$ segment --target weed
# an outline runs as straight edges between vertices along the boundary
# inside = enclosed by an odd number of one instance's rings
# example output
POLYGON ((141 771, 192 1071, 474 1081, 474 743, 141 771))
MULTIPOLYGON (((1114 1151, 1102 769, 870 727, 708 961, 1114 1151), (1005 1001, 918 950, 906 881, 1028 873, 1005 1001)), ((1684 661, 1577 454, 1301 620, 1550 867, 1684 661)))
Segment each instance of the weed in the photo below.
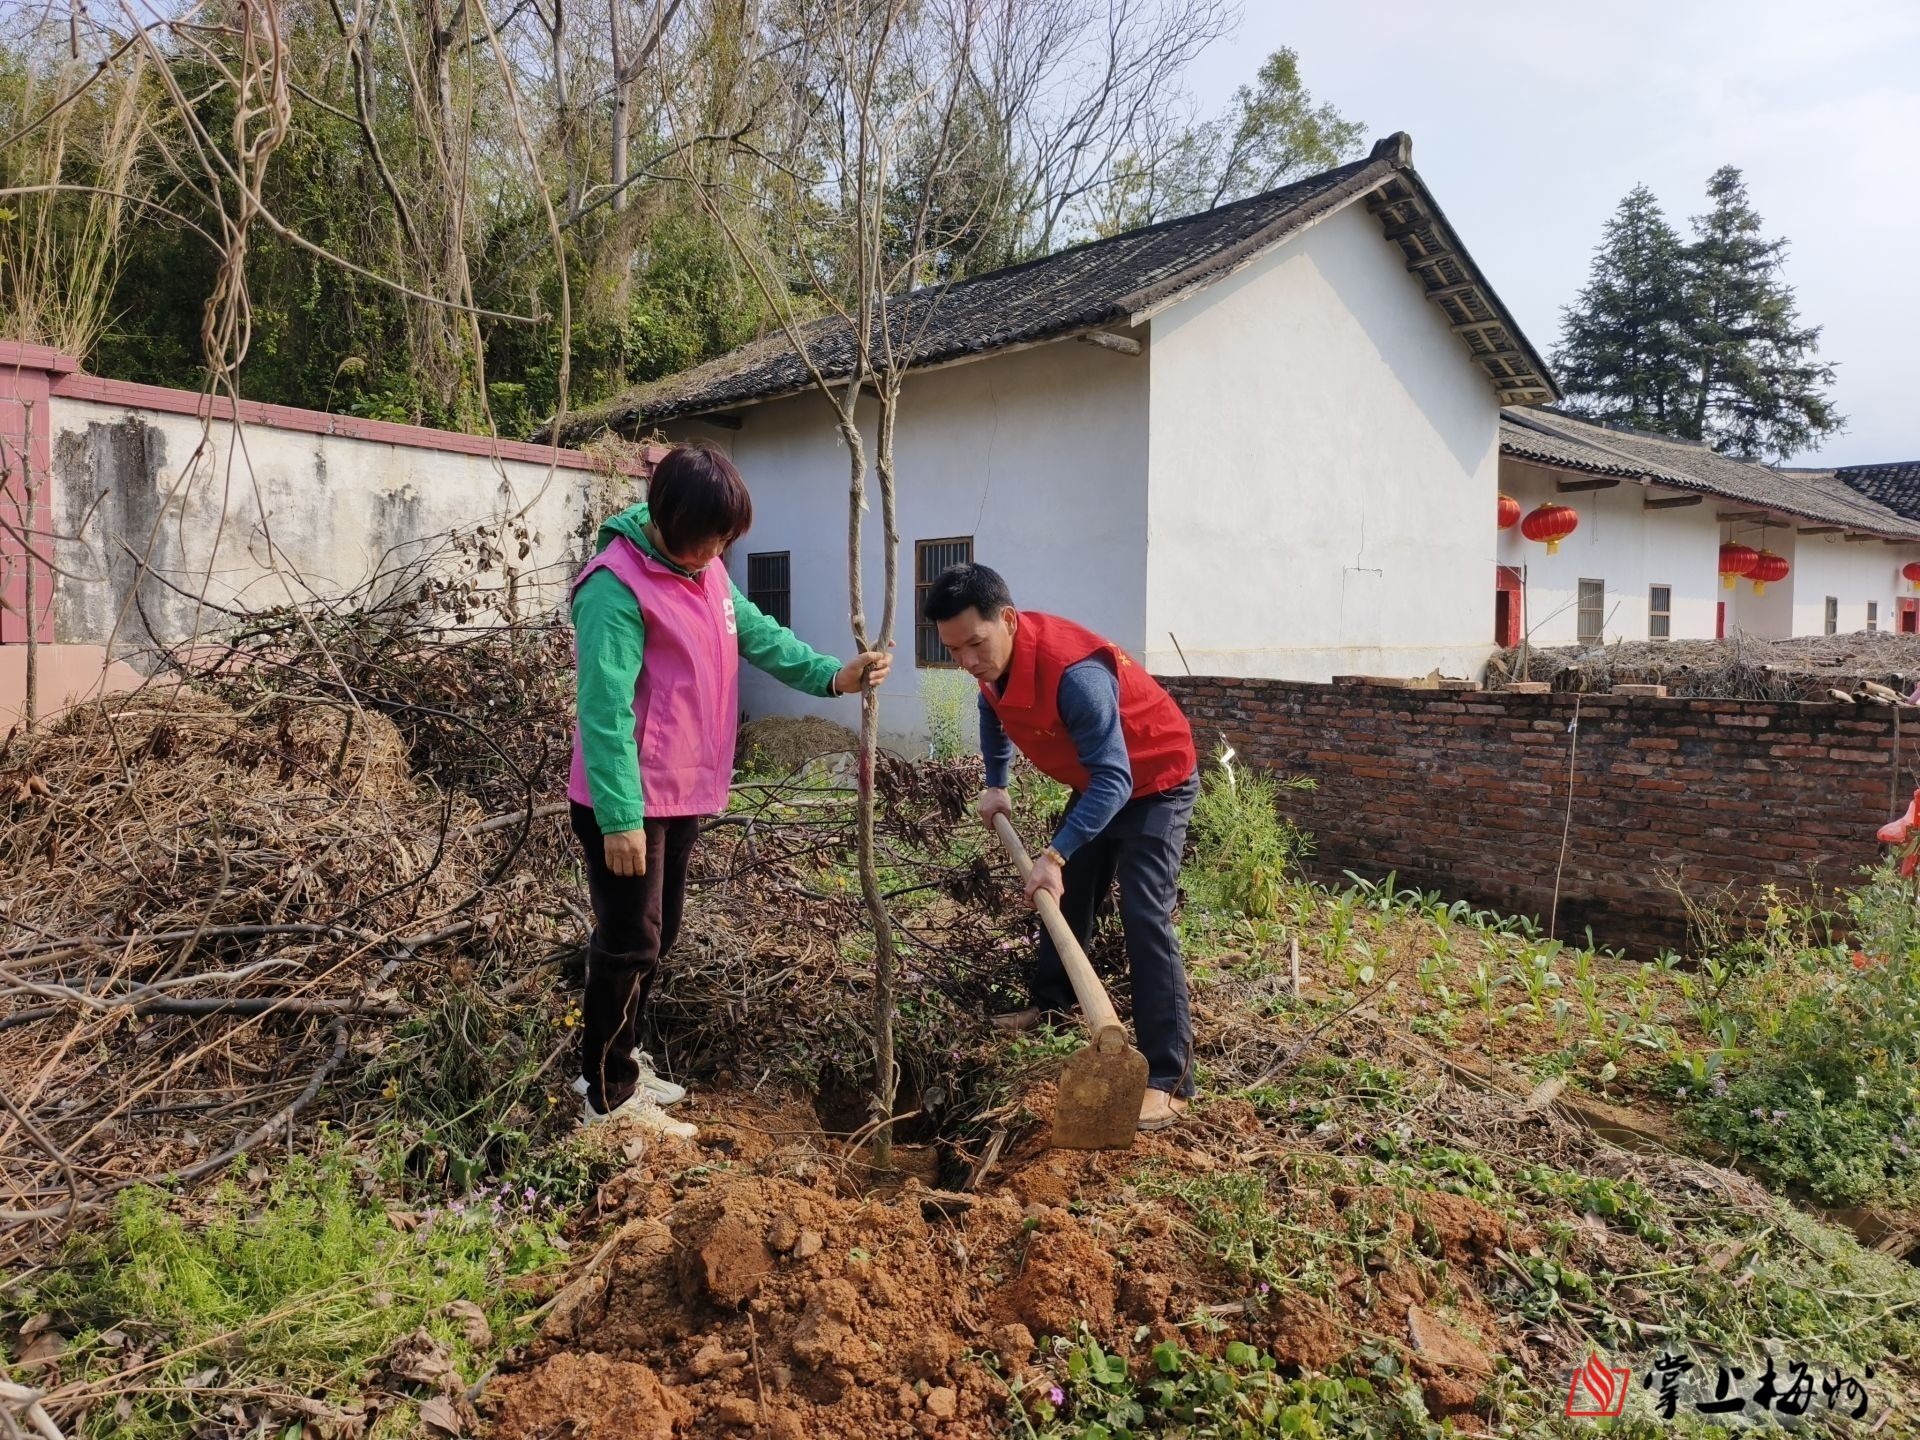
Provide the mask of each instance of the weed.
POLYGON ((1249 771, 1236 772, 1223 766, 1207 774, 1191 820, 1196 857, 1185 878, 1189 891, 1200 904, 1228 913, 1258 919, 1272 919, 1279 915, 1285 875, 1310 851, 1307 837, 1278 812, 1277 803, 1281 790, 1311 788, 1311 781, 1281 779, 1249 771))
POLYGON ((378 1359, 403 1337, 424 1326, 445 1341, 462 1373, 475 1376, 494 1356, 478 1354, 442 1313, 450 1302, 465 1299, 486 1311, 494 1335, 504 1337, 525 1305, 504 1283, 558 1259, 552 1236, 559 1217, 545 1196, 530 1188, 484 1190, 447 1209, 402 1218, 363 1197, 369 1178, 345 1152, 335 1150, 316 1161, 293 1158, 259 1194, 231 1178, 195 1202, 191 1217, 173 1209, 166 1193, 145 1188, 127 1193, 104 1234, 77 1240, 63 1265, 9 1302, 15 1323, 37 1310, 49 1312, 73 1338, 68 1350, 71 1379, 110 1382, 128 1366, 125 1335, 152 1359, 115 1418, 89 1433, 121 1440, 183 1437, 218 1425, 214 1414, 236 1388, 256 1391, 267 1406, 275 1394, 351 1402, 378 1359), (223 1378, 219 1386, 187 1383, 211 1365, 223 1378))
MULTIPOLYGON (((1353 1375, 1319 1376, 1288 1380, 1279 1376, 1275 1359, 1240 1341, 1229 1342, 1216 1358, 1167 1340, 1151 1348, 1139 1382, 1127 1355, 1104 1348, 1083 1326, 1075 1342, 1062 1344, 1045 1379, 1014 1384, 1013 1434, 1026 1440, 1138 1440, 1158 1436, 1197 1440, 1251 1440, 1255 1437, 1381 1437, 1430 1432, 1417 1387, 1404 1385, 1395 1396, 1382 1396, 1368 1379, 1353 1375)), ((1400 1374, 1398 1363, 1389 1355, 1385 1374, 1400 1374)), ((1134 1345, 1145 1344, 1147 1331, 1135 1331, 1134 1345)))

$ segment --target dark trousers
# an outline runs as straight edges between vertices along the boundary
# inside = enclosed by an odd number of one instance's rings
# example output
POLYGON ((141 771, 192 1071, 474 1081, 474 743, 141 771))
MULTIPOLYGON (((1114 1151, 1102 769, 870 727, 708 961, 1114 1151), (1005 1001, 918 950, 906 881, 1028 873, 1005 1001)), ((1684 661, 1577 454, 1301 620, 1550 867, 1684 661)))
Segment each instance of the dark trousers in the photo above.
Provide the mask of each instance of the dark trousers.
POLYGON ((582 847, 595 926, 590 942, 582 1016, 581 1072, 588 1081, 588 1100, 603 1114, 630 1098, 639 1074, 630 1052, 639 1045, 642 1022, 660 962, 672 947, 680 927, 689 859, 700 829, 698 816, 644 820, 647 860, 644 876, 619 876, 607 869, 603 836, 590 807, 571 804, 571 825, 582 847))
MULTIPOLYGON (((1098 836, 1077 849, 1064 866, 1063 916, 1084 949, 1101 906, 1116 882, 1131 979, 1133 1020, 1139 1047, 1148 1061, 1150 1086, 1184 1097, 1194 1094, 1190 1063, 1192 1037, 1187 980, 1173 924, 1181 857, 1199 785, 1195 776, 1175 788, 1130 800, 1098 836)), ((1055 946, 1044 930, 1030 983, 1033 1003, 1044 1011, 1071 1011, 1077 1002, 1055 946)))

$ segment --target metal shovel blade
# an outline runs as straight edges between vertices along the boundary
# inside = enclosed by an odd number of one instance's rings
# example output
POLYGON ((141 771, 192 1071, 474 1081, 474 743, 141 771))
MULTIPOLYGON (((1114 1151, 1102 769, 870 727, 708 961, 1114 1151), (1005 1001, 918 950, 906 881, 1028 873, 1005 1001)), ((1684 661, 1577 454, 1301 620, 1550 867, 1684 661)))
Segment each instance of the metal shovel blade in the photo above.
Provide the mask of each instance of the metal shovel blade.
POLYGON ((1148 1062, 1136 1048, 1124 1047, 1104 1052, 1091 1043, 1067 1058, 1058 1083, 1052 1131, 1053 1147, 1082 1150, 1128 1149, 1133 1147, 1148 1080, 1148 1062))

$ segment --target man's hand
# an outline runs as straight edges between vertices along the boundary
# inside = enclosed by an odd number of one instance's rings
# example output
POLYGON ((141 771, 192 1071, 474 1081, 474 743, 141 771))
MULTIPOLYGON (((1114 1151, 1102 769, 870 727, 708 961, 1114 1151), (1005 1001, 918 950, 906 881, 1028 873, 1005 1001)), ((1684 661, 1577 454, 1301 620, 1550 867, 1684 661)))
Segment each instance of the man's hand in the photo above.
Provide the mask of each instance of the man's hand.
POLYGON ((982 790, 976 802, 976 812, 982 823, 992 830, 994 815, 1006 815, 1011 823, 1013 819, 1013 809, 1008 790, 1002 787, 989 787, 982 790))
POLYGON ((1037 908, 1036 895, 1042 892, 1051 894, 1057 904, 1064 898, 1064 878, 1061 867, 1050 854, 1043 854, 1034 860, 1025 882, 1025 895, 1029 904, 1037 908))
POLYGON ((603 851, 607 867, 614 875, 632 878, 644 876, 647 862, 647 846, 644 828, 628 831, 611 833, 603 835, 603 851))
POLYGON ((849 695, 863 689, 872 689, 881 684, 890 673, 893 658, 887 651, 873 650, 863 652, 844 664, 836 674, 833 683, 833 693, 837 695, 849 695))

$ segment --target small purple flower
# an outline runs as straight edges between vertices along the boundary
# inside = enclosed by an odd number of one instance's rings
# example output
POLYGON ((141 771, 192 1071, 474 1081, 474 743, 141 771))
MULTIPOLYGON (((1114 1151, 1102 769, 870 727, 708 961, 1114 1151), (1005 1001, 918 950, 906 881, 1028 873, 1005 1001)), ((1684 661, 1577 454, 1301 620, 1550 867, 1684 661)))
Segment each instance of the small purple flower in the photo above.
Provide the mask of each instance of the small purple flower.
POLYGON ((1063 1405, 1066 1397, 1061 1387, 1054 1385, 1049 1392, 1049 1401, 1056 1407, 1063 1405))
POLYGON ((1685 1086, 1680 1086, 1676 1088, 1676 1098, 1681 1099, 1686 1099, 1689 1094, 1689 1088, 1685 1086))
POLYGON ((1258 1293, 1263 1296, 1269 1294, 1271 1288, 1269 1283, 1263 1281, 1258 1286, 1258 1293))
POLYGON ((1763 1107, 1754 1107, 1750 1112, 1751 1117, 1757 1120, 1765 1120, 1767 1117, 1767 1113, 1763 1107))
POLYGON ((1788 1112, 1782 1109, 1774 1109, 1771 1113, 1771 1120, 1776 1125, 1784 1121, 1788 1116, 1788 1112))
POLYGON ((1911 1148, 1902 1140, 1895 1138, 1891 1143, 1894 1150, 1903 1158, 1910 1157, 1912 1153, 1911 1148))

